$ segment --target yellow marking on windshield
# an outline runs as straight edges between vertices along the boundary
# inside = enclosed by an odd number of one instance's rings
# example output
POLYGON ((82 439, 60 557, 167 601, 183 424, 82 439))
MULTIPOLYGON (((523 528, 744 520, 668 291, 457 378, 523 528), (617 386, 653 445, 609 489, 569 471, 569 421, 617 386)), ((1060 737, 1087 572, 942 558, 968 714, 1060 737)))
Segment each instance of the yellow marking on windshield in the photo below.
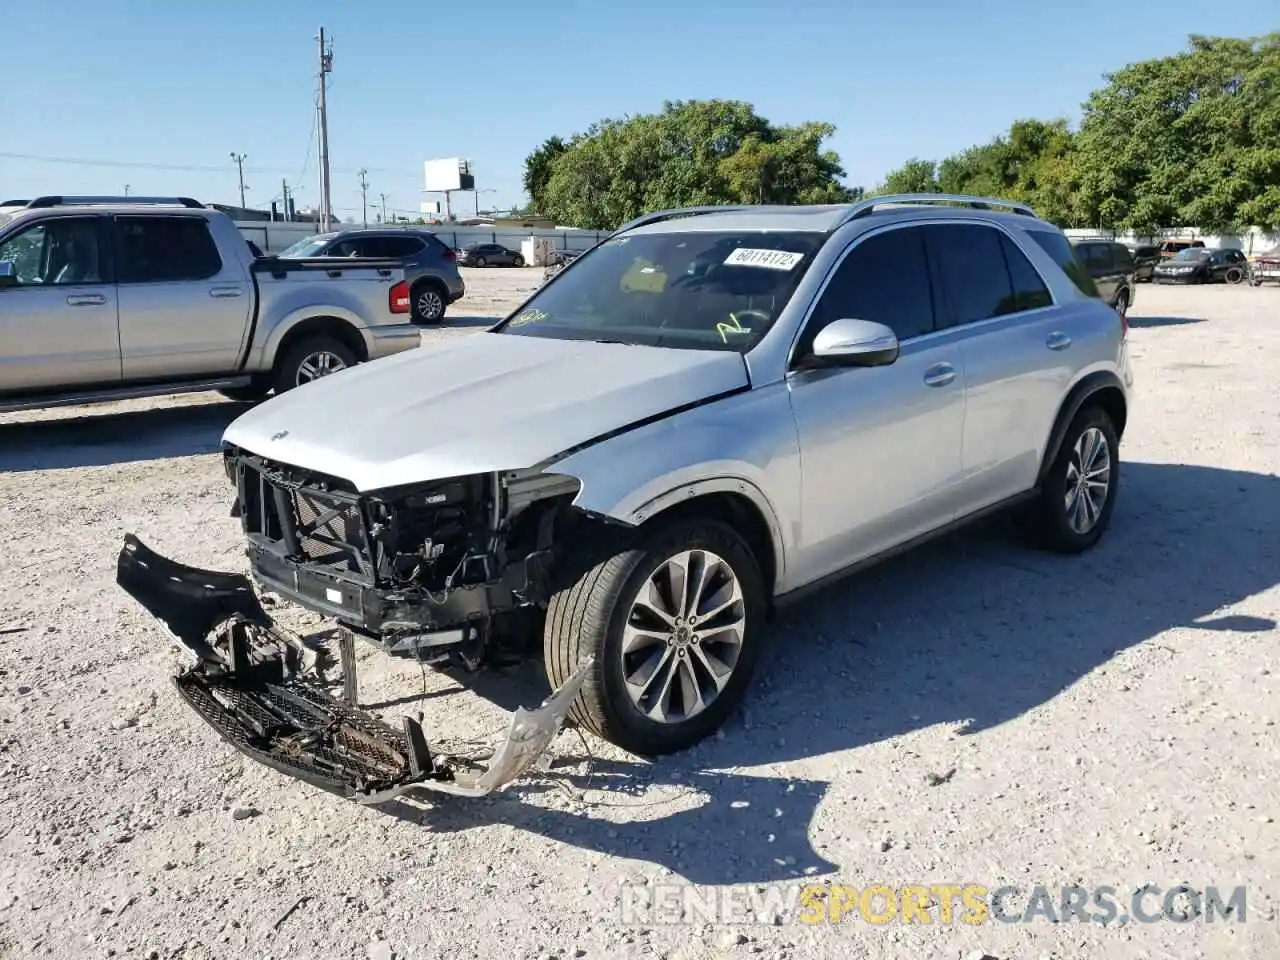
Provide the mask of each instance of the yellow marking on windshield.
POLYGON ((728 334, 750 334, 751 330, 742 326, 736 314, 730 312, 730 318, 728 322, 717 322, 716 329, 721 336, 723 342, 728 344, 728 334))

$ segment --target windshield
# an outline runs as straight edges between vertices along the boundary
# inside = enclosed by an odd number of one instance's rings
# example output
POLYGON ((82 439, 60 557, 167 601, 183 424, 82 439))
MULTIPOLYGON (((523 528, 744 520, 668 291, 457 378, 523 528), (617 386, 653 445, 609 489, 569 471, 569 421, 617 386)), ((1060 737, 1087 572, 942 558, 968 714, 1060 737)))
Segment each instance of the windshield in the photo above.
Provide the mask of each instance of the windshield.
POLYGON ((750 232, 680 232, 627 236, 608 240, 580 258, 494 331, 499 333, 565 339, 587 339, 676 348, 746 351, 757 343, 781 313, 826 235, 812 232, 754 231, 750 232))
POLYGON ((303 258, 317 256, 330 240, 332 236, 314 236, 303 239, 288 247, 279 254, 279 258, 303 258))
POLYGON ((1197 260, 1207 256, 1209 252, 1204 248, 1185 248, 1174 255, 1173 259, 1183 261, 1197 260))

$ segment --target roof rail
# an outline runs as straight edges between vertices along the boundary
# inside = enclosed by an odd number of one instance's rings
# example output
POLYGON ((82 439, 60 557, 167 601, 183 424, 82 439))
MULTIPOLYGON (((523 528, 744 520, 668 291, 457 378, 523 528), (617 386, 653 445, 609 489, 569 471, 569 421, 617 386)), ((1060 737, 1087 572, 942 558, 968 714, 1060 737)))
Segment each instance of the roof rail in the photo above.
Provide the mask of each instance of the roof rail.
POLYGON ((25 200, 10 200, 0 201, 0 207, 26 207, 30 201, 23 199, 25 200))
POLYGON ((187 208, 204 209, 205 205, 194 199, 185 197, 121 196, 70 196, 50 195, 38 197, 25 204, 29 208, 42 208, 73 205, 117 204, 146 205, 179 205, 187 208))
POLYGON ((1016 214, 1038 218, 1037 214, 1029 205, 1011 200, 961 194, 933 193, 911 193, 907 194, 894 194, 871 197, 855 202, 841 224, 871 214, 878 207, 900 204, 960 204, 973 209, 991 209, 997 207, 1003 207, 1016 214))
POLYGON ((712 205, 677 208, 647 213, 624 224, 612 232, 607 236, 612 237, 633 229, 650 224, 678 218, 708 214, 756 209, 755 205, 735 204, 737 205, 712 205))

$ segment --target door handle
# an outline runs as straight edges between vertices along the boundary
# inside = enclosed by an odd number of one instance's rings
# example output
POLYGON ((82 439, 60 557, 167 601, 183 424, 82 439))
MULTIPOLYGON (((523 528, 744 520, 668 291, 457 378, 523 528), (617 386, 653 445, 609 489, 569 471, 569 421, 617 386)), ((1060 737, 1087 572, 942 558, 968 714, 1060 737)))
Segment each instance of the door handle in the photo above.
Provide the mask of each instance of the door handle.
POLYGON ((66 298, 66 302, 70 305, 75 306, 104 305, 108 299, 102 295, 83 294, 85 295, 71 295, 66 298))
POLYGON ((241 288, 233 287, 217 287, 209 289, 210 296, 216 298, 237 298, 241 296, 243 292, 241 288))
POLYGON ((1057 351, 1066 349, 1070 346, 1072 341, 1068 336, 1060 332, 1054 332, 1049 334, 1046 340, 1046 345, 1048 349, 1057 351))
POLYGON ((931 387, 938 387, 952 383, 956 377, 956 370, 950 363, 939 363, 929 368, 926 372, 924 378, 924 383, 931 387))

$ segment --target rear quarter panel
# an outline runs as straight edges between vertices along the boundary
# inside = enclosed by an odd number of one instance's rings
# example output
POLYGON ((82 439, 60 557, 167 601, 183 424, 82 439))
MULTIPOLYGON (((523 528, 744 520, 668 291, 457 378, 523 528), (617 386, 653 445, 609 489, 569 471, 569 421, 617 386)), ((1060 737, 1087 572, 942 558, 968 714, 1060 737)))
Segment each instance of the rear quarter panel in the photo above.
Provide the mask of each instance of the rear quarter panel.
POLYGON ((258 318, 249 364, 250 369, 265 370, 272 367, 281 343, 290 330, 305 320, 317 317, 330 317, 346 322, 360 333, 370 349, 373 343, 372 331, 379 327, 405 324, 405 317, 390 312, 389 296, 391 287, 405 277, 402 269, 392 269, 384 277, 375 269, 348 269, 336 278, 321 270, 295 270, 278 277, 266 272, 256 272, 258 299, 258 318))

